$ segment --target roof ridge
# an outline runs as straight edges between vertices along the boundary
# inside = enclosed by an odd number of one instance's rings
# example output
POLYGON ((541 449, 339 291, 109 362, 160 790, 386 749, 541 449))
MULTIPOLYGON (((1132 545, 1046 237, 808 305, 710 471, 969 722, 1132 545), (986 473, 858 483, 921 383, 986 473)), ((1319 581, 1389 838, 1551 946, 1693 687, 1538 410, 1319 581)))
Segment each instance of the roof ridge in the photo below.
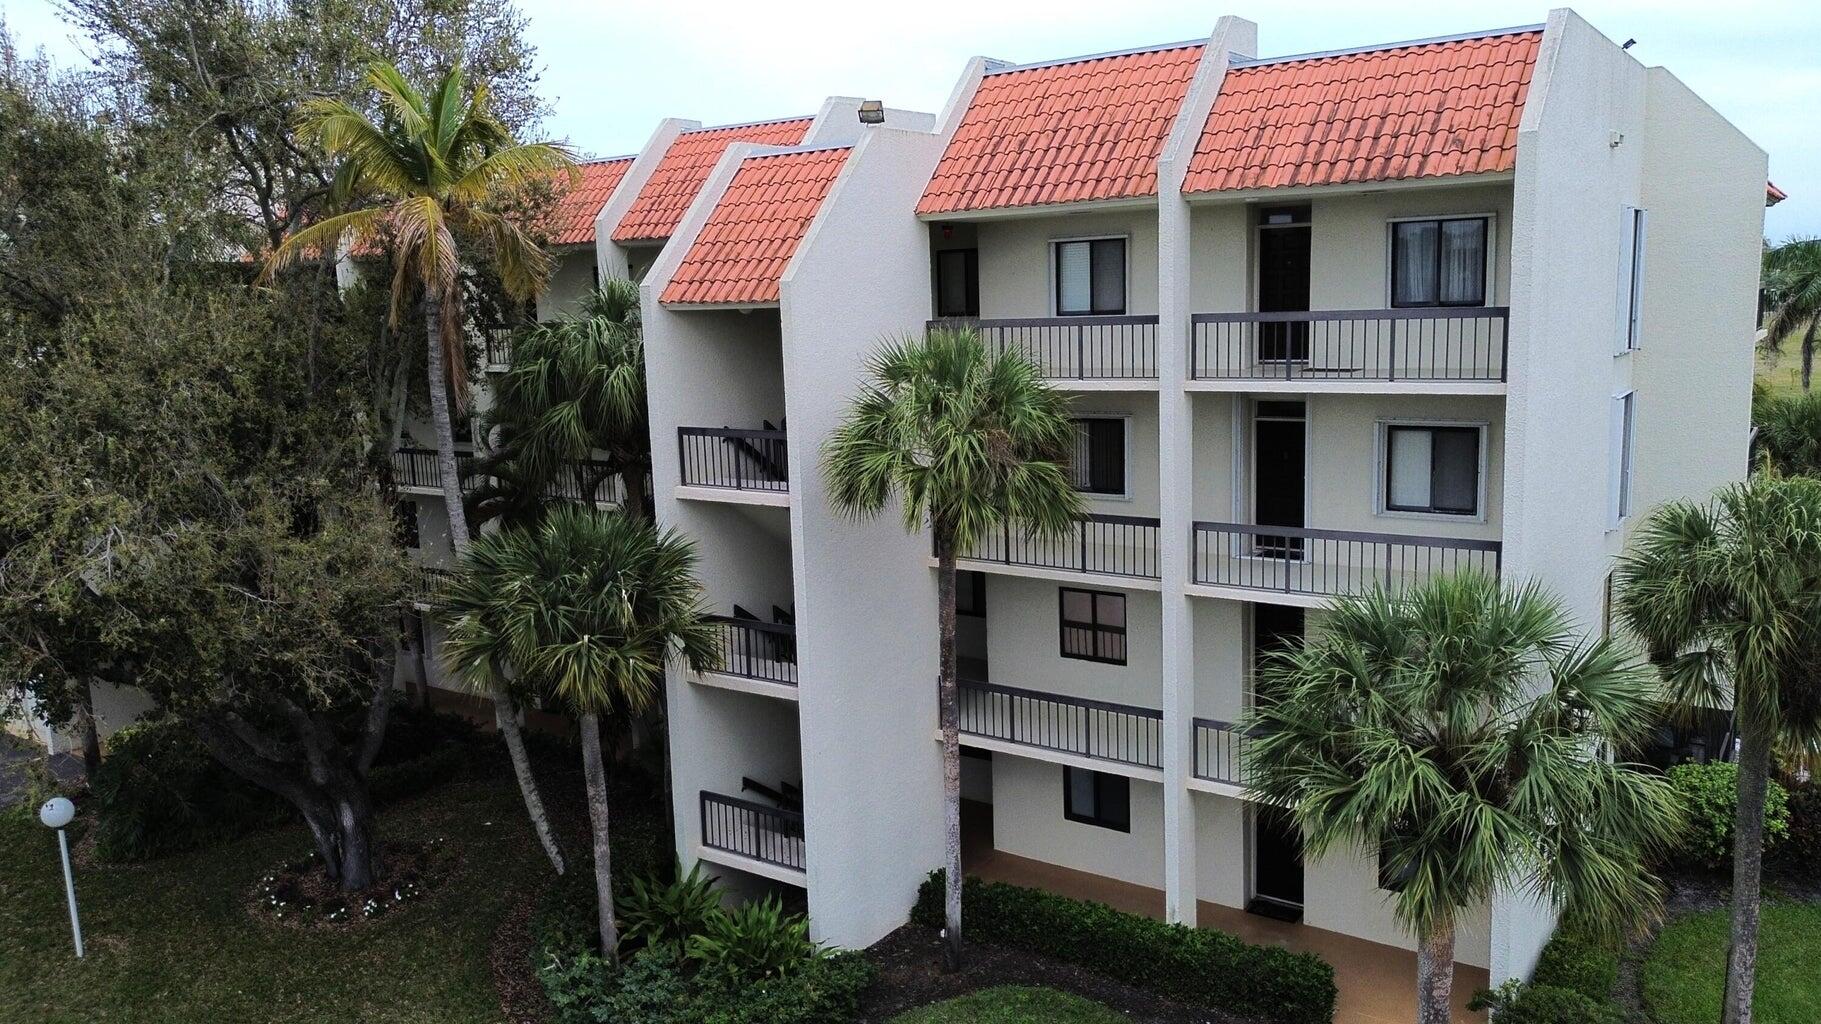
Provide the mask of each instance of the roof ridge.
POLYGON ((815 113, 788 116, 770 119, 702 126, 681 131, 678 135, 685 135, 732 129, 759 127, 781 124, 803 120, 813 120, 815 113))
POLYGON ((1546 24, 1533 24, 1366 45, 1355 47, 1260 58, 1232 58, 1228 65, 1234 68, 1263 66, 1369 53, 1439 44, 1545 31, 1546 24))
POLYGON ((982 74, 987 76, 1012 72, 1030 70, 1140 54, 1165 51, 1206 45, 1206 37, 1180 41, 1149 45, 1025 63, 1003 63, 999 66, 987 68, 982 74))

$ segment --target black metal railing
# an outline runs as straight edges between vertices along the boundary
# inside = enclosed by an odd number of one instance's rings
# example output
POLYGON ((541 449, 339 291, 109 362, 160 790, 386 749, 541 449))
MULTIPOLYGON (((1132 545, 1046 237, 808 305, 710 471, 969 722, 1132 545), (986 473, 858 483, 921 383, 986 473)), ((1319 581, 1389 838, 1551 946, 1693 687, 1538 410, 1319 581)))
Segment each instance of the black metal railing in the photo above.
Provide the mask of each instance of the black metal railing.
POLYGON ((780 492, 788 492, 788 468, 785 431, 694 427, 678 427, 678 436, 682 483, 686 485, 780 492))
POLYGON ((1157 769, 1162 767, 1161 711, 1147 708, 963 680, 959 686, 959 731, 971 735, 1086 757, 1157 769))
MULTIPOLYGON (((394 486, 440 490, 442 484, 437 462, 437 453, 434 449, 412 448, 398 448, 392 455, 394 486)), ((472 487, 471 477, 474 471, 475 456, 472 452, 456 451, 455 456, 459 474, 472 487)))
POLYGON ((608 471, 607 463, 600 460, 584 460, 565 464, 554 480, 546 486, 545 493, 548 497, 582 503, 606 504, 620 502, 623 497, 623 488, 617 475, 608 471), (589 481, 594 481, 591 495, 584 497, 583 492, 589 481))
POLYGON ((711 619, 719 634, 720 660, 718 671, 746 678, 795 686, 799 682, 794 625, 769 623, 757 620, 714 615, 711 619))
POLYGON ((1043 537, 1009 524, 979 539, 968 549, 958 553, 960 558, 1021 566, 1150 579, 1160 578, 1158 543, 1159 519, 1148 517, 1091 514, 1077 521, 1075 527, 1061 537, 1043 537))
POLYGON ((768 863, 798 870, 805 870, 804 816, 800 813, 706 791, 700 791, 700 820, 703 846, 737 854, 768 863))
POLYGON ((1502 544, 1496 541, 1225 523, 1199 522, 1193 523, 1192 583, 1320 596, 1348 596, 1382 586, 1395 595, 1434 577, 1462 571, 1476 571, 1496 577, 1500 570, 1502 544))
POLYGON ((1210 719, 1194 718, 1194 751, 1193 772, 1196 777, 1210 781, 1241 786, 1246 785, 1245 756, 1253 735, 1233 723, 1210 719))
POLYGON ((445 589, 452 580, 454 575, 450 570, 435 567, 419 566, 412 581, 411 603, 421 608, 427 608, 436 604, 445 589))
POLYGON ((509 325, 493 325, 482 330, 485 364, 489 370, 502 371, 510 368, 512 353, 512 341, 515 328, 509 325))
POLYGON ((1301 312, 1201 313, 1192 316, 1191 377, 1202 380, 1378 381, 1501 382, 1507 378, 1508 307, 1441 307, 1301 312))
POLYGON ((1048 379, 1116 380, 1157 379, 1157 315, 1120 315, 985 319, 942 319, 927 321, 927 329, 973 327, 991 352, 1014 351, 1026 356, 1048 379))

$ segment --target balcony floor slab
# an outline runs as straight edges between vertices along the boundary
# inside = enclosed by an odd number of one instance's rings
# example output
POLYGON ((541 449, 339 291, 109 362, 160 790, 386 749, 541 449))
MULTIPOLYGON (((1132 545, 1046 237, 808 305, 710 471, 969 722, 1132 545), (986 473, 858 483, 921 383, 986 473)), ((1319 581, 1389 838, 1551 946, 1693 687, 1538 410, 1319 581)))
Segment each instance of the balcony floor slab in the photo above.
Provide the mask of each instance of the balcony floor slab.
POLYGON ((729 488, 678 485, 672 493, 680 500, 705 501, 775 507, 788 507, 791 503, 789 491, 748 490, 729 488))

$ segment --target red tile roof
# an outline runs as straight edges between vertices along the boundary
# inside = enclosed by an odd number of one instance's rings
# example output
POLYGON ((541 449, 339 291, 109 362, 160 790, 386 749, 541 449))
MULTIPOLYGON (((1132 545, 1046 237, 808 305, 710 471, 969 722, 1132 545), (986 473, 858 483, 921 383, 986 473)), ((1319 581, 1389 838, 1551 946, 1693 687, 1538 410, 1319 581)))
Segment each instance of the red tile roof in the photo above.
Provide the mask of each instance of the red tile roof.
POLYGON ((1515 164, 1518 126, 1543 33, 1528 30, 1491 36, 1398 46, 1364 52, 1237 66, 1228 71, 1186 174, 1185 193, 1338 184, 1511 171, 1515 164))
POLYGON ((1772 182, 1767 182, 1766 205, 1770 206, 1787 199, 1787 194, 1772 182))
POLYGON ((851 151, 847 147, 745 158, 663 292, 661 301, 668 304, 754 304, 778 302, 780 278, 851 151))
POLYGON ((560 245, 592 244, 595 240, 595 218, 632 163, 633 156, 586 162, 580 165, 580 180, 571 188, 566 181, 559 181, 560 194, 550 215, 548 227, 551 244, 560 245))
POLYGON ((1157 188, 1156 161, 1202 55, 1201 43, 995 72, 984 76, 917 206, 921 215, 1044 204, 1154 196, 1157 188))
POLYGON ((610 237, 618 242, 666 239, 673 232, 727 146, 737 141, 776 146, 799 146, 813 119, 805 117, 787 120, 686 131, 676 137, 610 237))

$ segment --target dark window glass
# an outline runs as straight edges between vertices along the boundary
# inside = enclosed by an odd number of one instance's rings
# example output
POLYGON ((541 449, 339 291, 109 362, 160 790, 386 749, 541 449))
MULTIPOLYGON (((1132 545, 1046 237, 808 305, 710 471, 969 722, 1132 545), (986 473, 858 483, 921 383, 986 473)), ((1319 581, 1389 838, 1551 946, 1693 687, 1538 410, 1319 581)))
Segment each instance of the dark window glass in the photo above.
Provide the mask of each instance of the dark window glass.
POLYGON ((1398 222, 1392 225, 1392 303, 1393 307, 1471 306, 1484 305, 1487 258, 1487 220, 1483 218, 1454 219, 1398 222))
POLYGON ((1125 239, 1096 239, 1056 243, 1055 248, 1056 306, 1058 315, 1116 315, 1125 313, 1125 239))
POLYGON ((1130 832, 1130 804, 1129 781, 1126 777, 1065 766, 1063 782, 1065 802, 1065 817, 1070 820, 1124 832, 1130 832))
POLYGON ((977 571, 957 570, 956 609, 958 615, 982 617, 986 614, 986 575, 977 571))
POLYGON ((1462 515, 1477 515, 1479 494, 1480 430, 1470 427, 1428 427, 1394 426, 1387 428, 1385 493, 1387 510, 1462 515))
POLYGON ((1127 660, 1127 636, 1125 598, 1124 594, 1069 588, 1059 588, 1061 651, 1062 657, 1124 665, 1127 660))
POLYGON ((1123 495, 1126 491, 1126 420, 1116 417, 1095 417, 1074 419, 1076 434, 1071 467, 1072 483, 1076 490, 1093 494, 1123 495))
POLYGON ((974 249, 955 249, 936 252, 936 315, 941 318, 962 317, 977 317, 979 313, 978 268, 978 251, 974 249))

